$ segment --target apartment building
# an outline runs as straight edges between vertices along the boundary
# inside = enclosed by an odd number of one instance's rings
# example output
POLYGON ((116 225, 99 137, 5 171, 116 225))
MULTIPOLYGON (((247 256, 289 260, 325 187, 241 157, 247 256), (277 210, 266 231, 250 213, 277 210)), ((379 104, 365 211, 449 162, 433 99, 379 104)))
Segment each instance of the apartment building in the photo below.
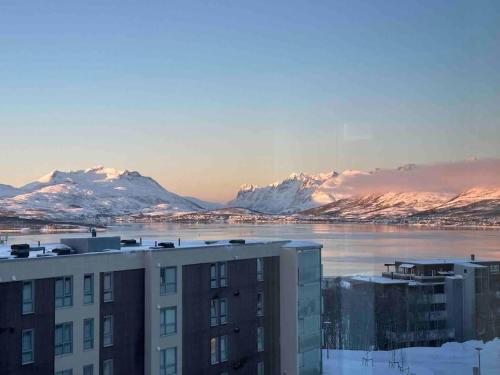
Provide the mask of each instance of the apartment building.
POLYGON ((307 375, 321 373, 321 245, 308 242, 278 241, 197 241, 178 243, 151 241, 123 241, 118 237, 61 239, 61 243, 32 248, 26 246, 0 247, 0 373, 4 375, 53 374, 59 375, 174 374, 267 374, 307 375))
POLYGON ((471 259, 439 260, 433 259, 411 260, 400 260, 385 265, 388 269, 380 276, 361 276, 330 278, 324 280, 323 295, 325 306, 325 321, 333 323, 326 327, 330 346, 346 349, 356 349, 367 350, 371 348, 383 350, 412 346, 439 346, 448 341, 464 342, 473 339, 489 340, 500 336, 500 261, 477 261, 473 255, 471 259))

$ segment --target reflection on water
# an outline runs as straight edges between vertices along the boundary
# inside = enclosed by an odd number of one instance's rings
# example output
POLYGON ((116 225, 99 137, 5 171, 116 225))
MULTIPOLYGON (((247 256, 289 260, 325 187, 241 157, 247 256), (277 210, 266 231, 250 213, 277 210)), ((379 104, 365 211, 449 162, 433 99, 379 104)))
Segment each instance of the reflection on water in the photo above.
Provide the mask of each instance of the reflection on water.
MULTIPOLYGON (((290 239, 312 240, 324 244, 323 257, 324 273, 328 276, 362 274, 380 274, 384 269, 383 264, 392 261, 396 258, 466 258, 473 252, 479 259, 500 259, 500 230, 439 230, 407 227, 376 225, 290 224, 257 224, 132 224, 112 227, 104 235, 119 235, 123 237, 161 238, 166 240, 187 239, 225 239, 229 238, 290 239)), ((12 236, 10 242, 56 242, 65 234, 51 234, 12 236)), ((87 234, 70 234, 66 236, 84 236, 87 234)))

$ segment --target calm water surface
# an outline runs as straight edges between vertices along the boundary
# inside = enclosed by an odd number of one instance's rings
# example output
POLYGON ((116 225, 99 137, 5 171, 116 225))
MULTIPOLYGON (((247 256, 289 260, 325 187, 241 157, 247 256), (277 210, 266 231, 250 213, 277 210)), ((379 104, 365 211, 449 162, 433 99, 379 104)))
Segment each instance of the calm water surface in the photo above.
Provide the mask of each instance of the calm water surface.
MULTIPOLYGON (((429 229, 376 225, 293 224, 188 224, 133 224, 110 227, 104 235, 119 235, 123 238, 152 238, 176 241, 178 238, 196 240, 239 238, 254 239, 291 239, 312 240, 324 245, 323 258, 325 275, 378 274, 384 270, 383 264, 402 258, 464 258, 473 253, 480 259, 500 259, 500 230, 487 230, 429 229)), ((64 234, 46 234, 38 235, 12 236, 9 242, 18 241, 35 243, 40 240, 42 242, 57 242, 64 234)), ((83 236, 87 234, 71 234, 71 236, 83 236)))

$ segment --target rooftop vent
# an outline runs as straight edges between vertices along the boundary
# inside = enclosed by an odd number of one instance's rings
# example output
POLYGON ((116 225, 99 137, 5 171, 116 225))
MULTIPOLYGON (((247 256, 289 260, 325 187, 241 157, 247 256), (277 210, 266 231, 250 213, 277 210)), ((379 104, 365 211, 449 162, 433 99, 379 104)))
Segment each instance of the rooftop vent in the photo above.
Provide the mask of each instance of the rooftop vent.
POLYGON ((29 244, 14 244, 12 245, 11 246, 11 255, 16 257, 19 258, 29 258, 30 246, 29 244))
POLYGON ((52 249, 52 252, 58 255, 69 255, 73 253, 72 249, 68 247, 59 247, 61 248, 56 248, 52 249))
POLYGON ((121 245, 124 246, 133 246, 137 245, 137 240, 133 239, 122 239, 121 241, 121 245))
POLYGON ((233 239, 228 241, 230 242, 228 243, 233 244, 244 244, 247 242, 243 239, 233 239))
POLYGON ((159 244, 158 242, 158 247, 163 248, 175 248, 175 247, 174 243, 170 242, 160 242, 159 244))

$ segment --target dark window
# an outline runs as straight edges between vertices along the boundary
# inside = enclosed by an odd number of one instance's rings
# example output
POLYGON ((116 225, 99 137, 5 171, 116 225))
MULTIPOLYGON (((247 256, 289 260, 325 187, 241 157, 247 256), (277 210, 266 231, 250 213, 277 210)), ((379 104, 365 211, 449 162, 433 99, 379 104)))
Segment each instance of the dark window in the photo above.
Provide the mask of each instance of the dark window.
POLYGON ((93 304, 94 300, 94 275, 92 274, 86 274, 84 277, 84 299, 83 303, 86 304, 93 304))
POLYGON ((29 329, 27 330, 23 330, 22 333, 22 365, 35 362, 34 361, 34 331, 33 329, 29 329))
POLYGON ((84 343, 83 341, 84 350, 89 350, 94 348, 94 319, 90 318, 91 319, 85 319, 84 322, 83 334, 84 336, 84 343))
POLYGON ((105 316, 103 322, 103 346, 105 347, 112 346, 113 344, 113 317, 111 316, 105 316))
POLYGON ((105 273, 104 275, 103 296, 103 300, 104 302, 108 302, 113 301, 113 273, 105 273))
POLYGON ((263 281, 264 279, 264 262, 263 258, 257 258, 257 281, 263 281))
POLYGON ((83 375, 93 375, 94 373, 94 368, 92 364, 91 365, 87 365, 83 367, 83 375))
POLYGON ((25 314, 33 313, 34 311, 34 282, 32 281, 25 281, 24 283, 23 281, 22 300, 22 313, 25 314))
POLYGON ((224 261, 224 263, 219 263, 219 286, 222 287, 227 287, 228 283, 227 276, 227 265, 224 261))
POLYGON ((257 316, 263 316, 264 314, 264 299, 263 294, 264 293, 261 292, 257 293, 257 316))
POLYGON ((211 264, 210 267, 210 287, 213 288, 217 288, 218 286, 217 266, 216 264, 211 264))

